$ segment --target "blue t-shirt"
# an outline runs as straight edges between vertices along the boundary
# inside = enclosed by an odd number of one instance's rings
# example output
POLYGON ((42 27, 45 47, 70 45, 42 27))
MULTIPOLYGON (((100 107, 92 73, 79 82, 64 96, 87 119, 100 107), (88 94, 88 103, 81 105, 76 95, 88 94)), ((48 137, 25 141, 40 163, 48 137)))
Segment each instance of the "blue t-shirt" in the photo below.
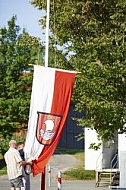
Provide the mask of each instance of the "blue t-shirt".
POLYGON ((24 162, 25 160, 25 158, 23 149, 20 149, 19 152, 21 157, 24 162))

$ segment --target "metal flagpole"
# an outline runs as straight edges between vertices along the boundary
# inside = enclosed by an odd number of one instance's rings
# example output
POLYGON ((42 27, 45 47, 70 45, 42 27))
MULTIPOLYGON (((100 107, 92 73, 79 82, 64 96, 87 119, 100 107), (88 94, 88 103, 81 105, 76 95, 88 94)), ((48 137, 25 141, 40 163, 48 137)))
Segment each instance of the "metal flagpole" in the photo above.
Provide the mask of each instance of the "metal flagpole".
POLYGON ((41 190, 45 190, 45 171, 46 173, 45 169, 46 170, 44 166, 44 172, 42 172, 41 177, 41 190))
POLYGON ((49 21, 50 7, 50 0, 47 0, 47 10, 46 23, 46 39, 45 52, 45 67, 48 67, 48 58, 49 44, 49 21))
MULTIPOLYGON (((48 58, 49 44, 49 20, 50 6, 50 0, 47 0, 47 9, 46 24, 46 37, 45 52, 45 67, 48 67, 48 58)), ((42 172, 41 177, 41 190, 45 190, 45 176, 46 168, 44 168, 44 172, 42 172)))

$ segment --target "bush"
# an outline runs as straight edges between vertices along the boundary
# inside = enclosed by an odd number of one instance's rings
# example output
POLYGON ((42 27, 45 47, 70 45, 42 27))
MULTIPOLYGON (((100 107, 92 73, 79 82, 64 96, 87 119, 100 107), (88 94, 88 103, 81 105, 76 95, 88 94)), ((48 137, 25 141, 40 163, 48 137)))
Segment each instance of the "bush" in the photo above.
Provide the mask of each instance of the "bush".
POLYGON ((10 139, 9 135, 7 138, 6 136, 6 139, 1 138, 0 143, 0 154, 4 155, 7 150, 8 150, 9 146, 9 142, 12 138, 13 139, 17 141, 17 142, 22 141, 24 142, 24 138, 22 137, 16 137, 18 138, 13 137, 10 139))
POLYGON ((8 149, 9 145, 10 137, 9 138, 7 137, 6 139, 2 139, 1 137, 0 144, 0 154, 4 155, 5 153, 8 149))

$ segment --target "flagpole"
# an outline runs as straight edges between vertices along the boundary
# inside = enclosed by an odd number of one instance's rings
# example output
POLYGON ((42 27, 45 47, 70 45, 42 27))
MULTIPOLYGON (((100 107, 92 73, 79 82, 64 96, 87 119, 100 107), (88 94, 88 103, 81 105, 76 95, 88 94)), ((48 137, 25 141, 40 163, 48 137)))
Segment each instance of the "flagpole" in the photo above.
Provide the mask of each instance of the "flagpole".
POLYGON ((48 58, 49 44, 49 20, 50 6, 50 0, 47 0, 47 10, 46 23, 46 38, 45 51, 45 67, 48 67, 48 58))
MULTIPOLYGON (((48 59, 49 45, 49 20, 50 6, 50 0, 47 0, 47 9, 46 24, 46 37, 45 52, 45 67, 48 67, 48 59)), ((44 172, 42 172, 41 177, 41 190, 45 190, 45 175, 46 169, 44 166, 44 172)))
POLYGON ((45 171, 46 173, 45 169, 46 170, 44 166, 44 172, 42 172, 41 177, 41 190, 45 190, 45 171))

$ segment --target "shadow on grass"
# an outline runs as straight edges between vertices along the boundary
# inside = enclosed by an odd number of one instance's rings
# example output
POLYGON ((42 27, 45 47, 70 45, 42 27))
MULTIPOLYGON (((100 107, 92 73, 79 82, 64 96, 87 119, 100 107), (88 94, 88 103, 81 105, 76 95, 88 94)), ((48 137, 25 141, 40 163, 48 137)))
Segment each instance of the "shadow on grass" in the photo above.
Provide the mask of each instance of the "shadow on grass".
POLYGON ((0 177, 2 175, 6 175, 7 173, 6 164, 4 158, 0 158, 0 177))
POLYGON ((0 158, 0 170, 2 170, 6 165, 3 157, 1 160, 0 158))

